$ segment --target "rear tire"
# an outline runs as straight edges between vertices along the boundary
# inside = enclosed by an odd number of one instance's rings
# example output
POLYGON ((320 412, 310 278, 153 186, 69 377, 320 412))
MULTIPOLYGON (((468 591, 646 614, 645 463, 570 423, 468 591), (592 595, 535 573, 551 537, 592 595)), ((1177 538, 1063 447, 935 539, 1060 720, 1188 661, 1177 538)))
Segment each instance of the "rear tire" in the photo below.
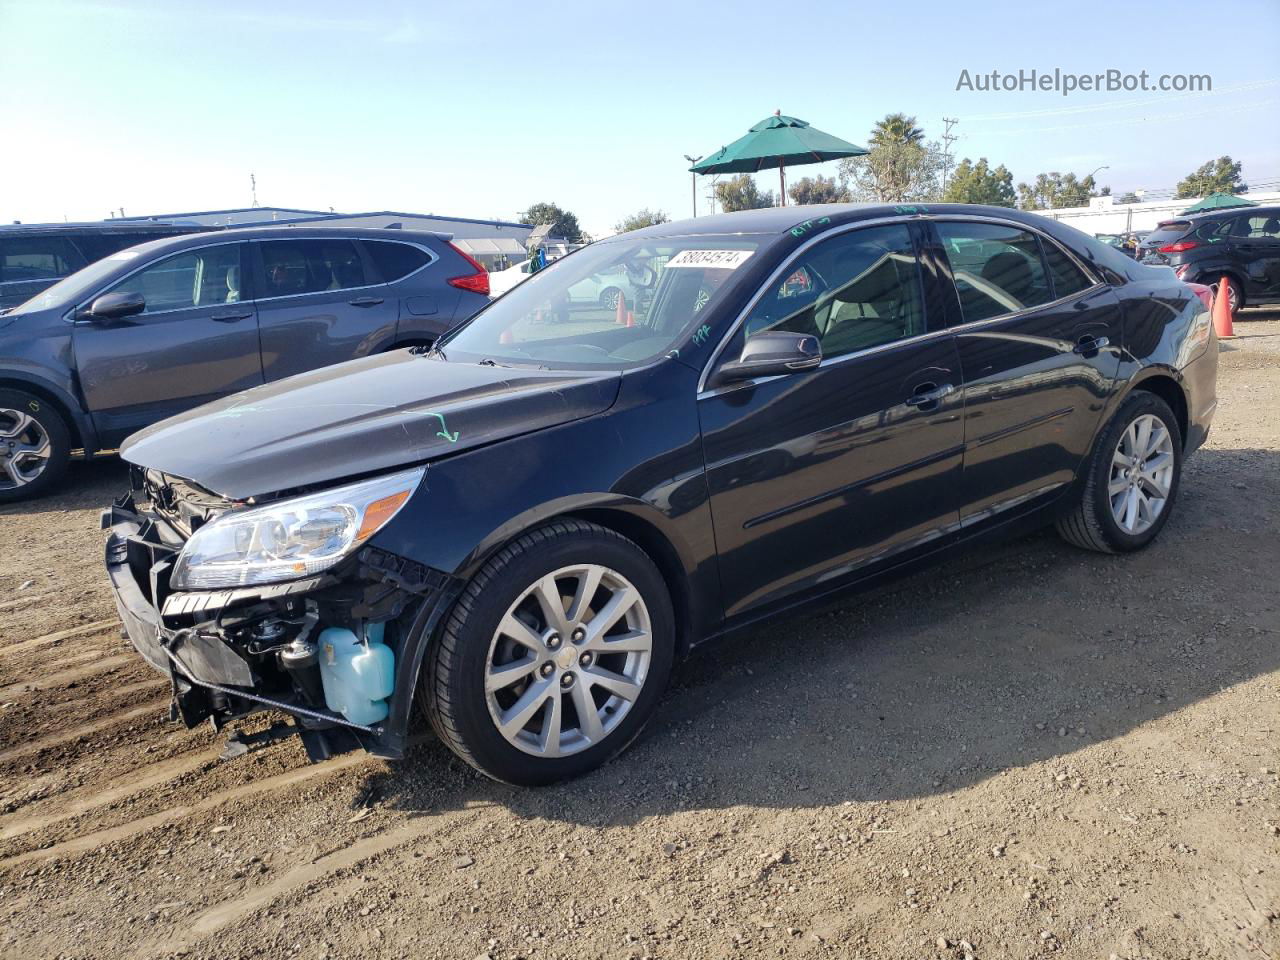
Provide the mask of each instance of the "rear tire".
POLYGON ((1076 503, 1057 523, 1057 531, 1067 542, 1084 549, 1108 553, 1132 552, 1144 548, 1158 536, 1172 512, 1180 482, 1183 454, 1181 434, 1177 420, 1167 404, 1156 395, 1139 389, 1126 398, 1094 444, 1076 503))
MULTIPOLYGON (((1239 283, 1228 275, 1227 279, 1228 285, 1228 292, 1230 309, 1233 319, 1244 306, 1244 296, 1243 291, 1239 283)), ((1216 298, 1221 278, 1217 281, 1209 284, 1216 298)))
POLYGON ((0 390, 0 504, 30 499, 43 495, 58 483, 67 468, 71 446, 70 431, 63 416, 52 404, 40 397, 22 390, 5 388, 0 390))
POLYGON ((465 588, 429 655, 423 690, 428 715, 439 737, 466 762, 493 779, 519 785, 543 785, 575 777, 602 764, 624 749, 637 735, 653 713, 669 678, 675 647, 674 615, 666 585, 653 562, 637 545, 613 531, 577 520, 559 520, 518 537, 488 561, 465 588))

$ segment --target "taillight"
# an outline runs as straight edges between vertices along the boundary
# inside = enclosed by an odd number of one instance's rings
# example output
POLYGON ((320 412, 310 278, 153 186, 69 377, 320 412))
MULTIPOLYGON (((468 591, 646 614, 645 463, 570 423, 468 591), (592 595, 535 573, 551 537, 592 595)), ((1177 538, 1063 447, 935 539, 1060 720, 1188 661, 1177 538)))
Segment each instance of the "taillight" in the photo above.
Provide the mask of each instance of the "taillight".
POLYGON ((455 245, 450 244, 454 251, 468 262, 475 269, 475 273, 449 278, 446 282, 455 287, 488 296, 490 292, 489 274, 479 262, 455 245))
POLYGON ((1183 252, 1194 248, 1199 245, 1193 241, 1179 241, 1174 243, 1162 246, 1157 249, 1161 253, 1174 253, 1183 252))
POLYGON ((1207 311, 1212 309, 1213 290, 1208 286, 1197 283, 1188 283, 1189 286, 1201 300, 1207 311))

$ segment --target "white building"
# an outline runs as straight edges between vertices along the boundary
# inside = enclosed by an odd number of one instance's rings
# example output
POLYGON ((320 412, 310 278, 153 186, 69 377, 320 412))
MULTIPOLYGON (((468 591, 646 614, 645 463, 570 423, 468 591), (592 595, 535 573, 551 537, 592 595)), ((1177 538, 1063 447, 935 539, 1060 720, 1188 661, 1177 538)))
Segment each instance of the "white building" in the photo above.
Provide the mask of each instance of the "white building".
MULTIPOLYGON (((1088 206, 1037 211, 1036 213, 1070 225, 1091 235, 1104 234, 1123 234, 1128 232, 1153 230, 1159 222, 1177 217, 1181 212, 1197 203, 1200 198, 1166 199, 1155 201, 1126 204, 1117 203, 1112 195, 1091 198, 1088 206)), ((1280 203, 1280 191, 1241 193, 1242 198, 1259 205, 1270 205, 1280 203)))

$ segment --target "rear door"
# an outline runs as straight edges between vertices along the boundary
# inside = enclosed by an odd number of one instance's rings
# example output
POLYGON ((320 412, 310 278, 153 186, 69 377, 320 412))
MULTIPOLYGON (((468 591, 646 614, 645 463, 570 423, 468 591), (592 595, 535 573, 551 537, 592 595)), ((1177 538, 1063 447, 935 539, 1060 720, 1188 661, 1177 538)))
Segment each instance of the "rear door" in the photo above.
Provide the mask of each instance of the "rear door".
POLYGON ((1246 301, 1272 301, 1280 298, 1280 211, 1263 211, 1239 216, 1232 244, 1236 247, 1244 273, 1246 301))
POLYGON ((916 227, 901 222, 855 229, 826 238, 792 257, 765 285, 740 327, 717 357, 716 365, 739 357, 747 337, 769 329, 811 333, 820 338, 824 359, 816 370, 728 385, 699 394, 699 410, 726 615, 731 618, 794 597, 823 592, 862 575, 871 566, 925 546, 956 527, 962 444, 958 361, 952 336, 927 309, 916 227))
POLYGON ((334 237, 252 241, 261 293, 257 301, 264 377, 268 382, 379 351, 394 341, 398 312, 396 299, 352 238, 334 237))
POLYGON ((969 525, 1018 509, 1033 507, 1071 483, 1088 451, 1107 398, 1114 389, 1121 345, 1122 313, 1113 290, 1092 278, 1065 249, 1049 238, 1015 224, 940 219, 933 224, 943 271, 951 276, 954 295, 951 308, 963 382, 965 453, 959 506, 962 524, 969 525))
POLYGON ((148 424, 208 401, 262 383, 256 312, 243 283, 247 244, 230 242, 184 251, 146 265, 97 293, 81 306, 108 292, 140 293, 147 303, 144 313, 114 321, 79 319, 73 324, 73 344, 81 388, 97 429, 110 445, 148 424))

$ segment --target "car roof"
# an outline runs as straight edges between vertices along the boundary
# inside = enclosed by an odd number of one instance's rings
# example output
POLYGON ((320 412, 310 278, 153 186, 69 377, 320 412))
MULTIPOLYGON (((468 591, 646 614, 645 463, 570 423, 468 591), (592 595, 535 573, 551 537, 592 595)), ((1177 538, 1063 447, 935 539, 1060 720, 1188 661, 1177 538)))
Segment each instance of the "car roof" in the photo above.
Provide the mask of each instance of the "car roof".
POLYGON ((16 224, 0 225, 0 236, 24 236, 78 234, 111 234, 152 233, 163 231, 181 234, 208 232, 213 228, 198 225, 180 224, 164 221, 145 221, 129 222, 111 221, 99 222, 83 222, 36 224, 16 224))
POLYGON ((230 241, 284 239, 323 239, 344 238, 426 243, 431 240, 448 243, 453 234, 399 229, 346 227, 337 225, 326 227, 287 226, 253 227, 240 227, 162 238, 137 246, 148 254, 199 246, 210 243, 225 243, 230 241))
POLYGON ((778 207, 719 214, 665 223, 618 235, 601 242, 608 242, 624 237, 628 238, 747 234, 781 235, 825 217, 833 223, 845 223, 899 216, 956 216, 996 217, 1021 223, 1042 230, 1055 221, 1038 214, 1009 208, 986 205, 945 203, 861 204, 847 203, 778 207))

